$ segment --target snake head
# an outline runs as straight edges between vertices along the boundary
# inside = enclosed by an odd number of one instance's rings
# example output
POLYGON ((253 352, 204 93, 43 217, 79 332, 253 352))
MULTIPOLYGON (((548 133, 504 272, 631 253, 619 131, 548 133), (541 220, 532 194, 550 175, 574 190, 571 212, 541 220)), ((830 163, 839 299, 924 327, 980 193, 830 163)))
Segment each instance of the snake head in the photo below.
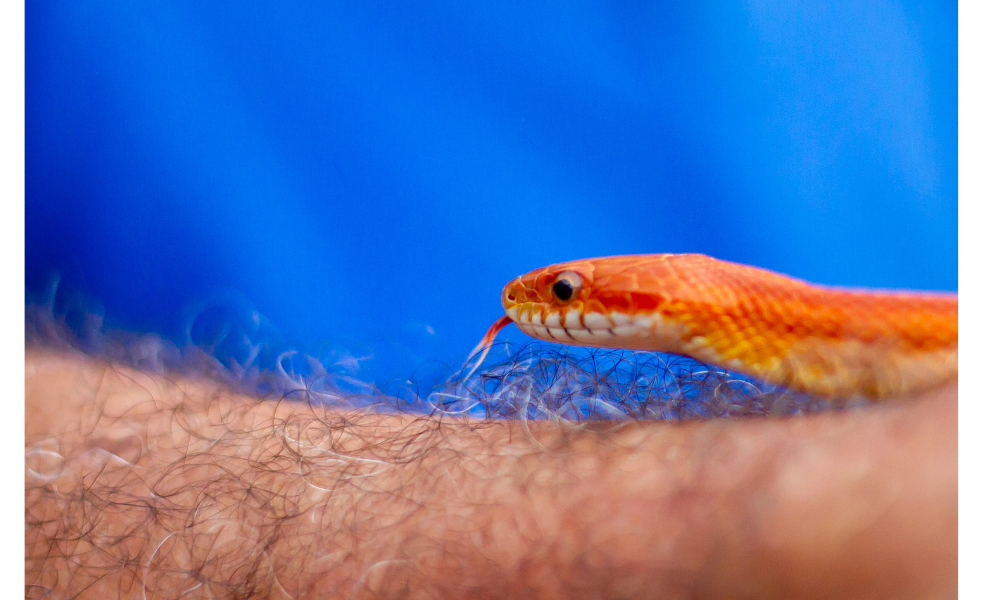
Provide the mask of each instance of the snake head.
POLYGON ((573 261, 540 268, 514 279, 504 287, 501 299, 507 317, 529 336, 573 345, 626 347, 636 349, 662 349, 662 337, 656 311, 665 299, 664 292, 669 291, 660 280, 663 271, 671 269, 671 255, 620 256, 573 261))
POLYGON ((518 277, 510 282, 504 287, 501 300, 506 313, 517 322, 517 313, 527 310, 533 313, 539 311, 549 313, 573 306, 579 308, 589 295, 593 284, 593 266, 583 261, 578 261, 540 268, 518 277))

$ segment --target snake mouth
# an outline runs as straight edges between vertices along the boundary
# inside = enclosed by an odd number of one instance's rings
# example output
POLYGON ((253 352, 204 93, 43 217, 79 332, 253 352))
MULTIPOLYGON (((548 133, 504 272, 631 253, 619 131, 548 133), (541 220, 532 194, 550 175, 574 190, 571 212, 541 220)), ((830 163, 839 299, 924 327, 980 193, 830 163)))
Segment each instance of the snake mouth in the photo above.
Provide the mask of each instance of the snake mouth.
POLYGON ((585 346, 616 346, 648 349, 656 329, 653 319, 649 317, 635 316, 617 312, 607 314, 591 311, 581 313, 580 309, 573 309, 558 311, 540 303, 523 303, 507 307, 507 315, 524 333, 535 338, 567 344, 585 346))

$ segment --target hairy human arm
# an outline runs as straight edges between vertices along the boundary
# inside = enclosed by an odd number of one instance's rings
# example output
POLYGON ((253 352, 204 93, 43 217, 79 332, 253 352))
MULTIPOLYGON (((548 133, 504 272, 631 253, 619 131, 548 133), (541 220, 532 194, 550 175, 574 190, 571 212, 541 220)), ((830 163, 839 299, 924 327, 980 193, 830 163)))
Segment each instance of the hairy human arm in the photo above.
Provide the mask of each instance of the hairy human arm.
POLYGON ((274 402, 241 397, 201 382, 159 377, 72 356, 29 351, 26 362, 26 571, 29 597, 135 598, 218 597, 264 598, 405 597, 411 598, 928 597, 955 596, 957 575, 957 391, 952 387, 919 399, 849 412, 788 419, 721 420, 684 424, 657 422, 590 424, 574 427, 546 422, 489 422, 338 411, 290 401, 274 402))

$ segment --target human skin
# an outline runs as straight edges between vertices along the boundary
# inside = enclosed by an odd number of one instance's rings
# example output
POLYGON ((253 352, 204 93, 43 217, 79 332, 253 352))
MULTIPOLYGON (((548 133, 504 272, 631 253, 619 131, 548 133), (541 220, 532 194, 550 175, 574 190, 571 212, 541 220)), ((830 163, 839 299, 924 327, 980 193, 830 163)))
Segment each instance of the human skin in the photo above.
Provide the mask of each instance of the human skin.
POLYGON ((957 388, 953 385, 922 396, 854 410, 792 418, 721 419, 701 422, 566 423, 468 420, 364 413, 317 407, 301 401, 248 399, 205 381, 143 373, 75 355, 29 349, 26 355, 26 568, 27 597, 126 598, 772 598, 943 598, 957 595, 957 388))

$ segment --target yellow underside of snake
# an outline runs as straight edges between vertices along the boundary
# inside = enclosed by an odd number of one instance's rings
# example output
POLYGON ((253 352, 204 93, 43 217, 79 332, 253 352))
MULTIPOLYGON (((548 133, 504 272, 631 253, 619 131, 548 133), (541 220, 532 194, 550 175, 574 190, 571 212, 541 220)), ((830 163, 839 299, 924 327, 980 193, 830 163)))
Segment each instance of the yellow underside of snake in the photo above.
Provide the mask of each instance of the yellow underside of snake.
POLYGON ((663 352, 684 355, 757 378, 768 383, 822 397, 879 399, 913 395, 957 379, 958 298, 952 294, 856 290, 820 286, 758 268, 727 262, 696 254, 661 254, 596 258, 558 264, 534 270, 507 283, 501 296, 505 314, 493 325, 473 353, 487 350, 500 329, 512 322, 531 337, 565 344, 663 352))

